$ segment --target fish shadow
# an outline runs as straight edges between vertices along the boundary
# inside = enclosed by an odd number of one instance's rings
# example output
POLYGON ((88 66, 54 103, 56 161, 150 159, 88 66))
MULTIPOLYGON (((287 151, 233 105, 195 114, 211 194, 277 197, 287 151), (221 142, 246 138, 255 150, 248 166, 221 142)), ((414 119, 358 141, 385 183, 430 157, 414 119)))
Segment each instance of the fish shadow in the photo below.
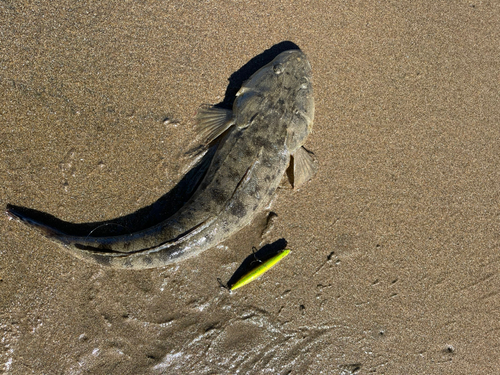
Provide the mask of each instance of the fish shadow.
POLYGON ((20 220, 36 227, 41 225, 50 227, 58 231, 74 236, 90 236, 94 237, 107 236, 114 236, 121 235, 138 231, 151 227, 170 217, 182 207, 190 198, 202 180, 216 151, 216 146, 212 146, 196 165, 189 171, 184 176, 172 189, 161 197, 155 202, 134 212, 124 216, 104 221, 85 223, 73 223, 61 220, 50 214, 30 208, 8 204, 6 210, 8 215, 16 219, 20 220))
POLYGON ((283 238, 282 238, 272 243, 266 245, 262 247, 262 248, 248 256, 241 264, 235 272, 231 277, 227 283, 227 285, 229 288, 233 285, 247 273, 258 266, 260 264, 268 260, 287 247, 287 241, 283 238))
MULTIPOLYGON (((208 147, 208 150, 199 162, 168 192, 150 205, 124 216, 104 221, 84 223, 73 223, 61 220, 50 214, 30 208, 8 204, 5 212, 11 217, 36 227, 47 226, 71 236, 90 236, 94 237, 122 235, 142 230, 153 226, 165 220, 177 212, 189 199, 194 193, 204 177, 218 146, 218 140, 207 146, 201 146, 196 150, 189 151, 189 153, 208 147)), ((245 81, 251 77, 255 72, 275 58, 280 53, 290 49, 300 49, 297 45, 289 41, 285 41, 277 44, 253 58, 230 76, 223 101, 215 106, 223 108, 231 108, 237 92, 245 81)))

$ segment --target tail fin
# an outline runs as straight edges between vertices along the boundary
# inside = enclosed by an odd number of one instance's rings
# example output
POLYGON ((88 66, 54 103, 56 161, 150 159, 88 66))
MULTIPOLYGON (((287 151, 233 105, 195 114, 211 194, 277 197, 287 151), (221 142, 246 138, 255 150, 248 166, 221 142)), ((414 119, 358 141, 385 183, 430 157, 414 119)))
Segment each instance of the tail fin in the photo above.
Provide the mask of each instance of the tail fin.
POLYGON ((5 211, 10 220, 14 220, 25 223, 25 224, 38 230, 46 237, 57 237, 66 235, 66 234, 29 216, 22 212, 14 206, 8 204, 5 211))

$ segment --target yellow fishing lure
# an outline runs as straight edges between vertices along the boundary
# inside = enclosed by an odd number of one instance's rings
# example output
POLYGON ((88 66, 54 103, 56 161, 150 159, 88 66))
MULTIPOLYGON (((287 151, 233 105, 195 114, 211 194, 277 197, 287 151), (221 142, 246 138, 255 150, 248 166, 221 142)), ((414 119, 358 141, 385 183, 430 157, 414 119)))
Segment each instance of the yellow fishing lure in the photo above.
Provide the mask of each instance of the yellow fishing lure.
POLYGON ((258 278, 270 269, 290 253, 290 250, 286 249, 288 250, 284 250, 261 264, 257 267, 253 269, 243 276, 230 287, 231 292, 232 291, 245 285, 258 278))

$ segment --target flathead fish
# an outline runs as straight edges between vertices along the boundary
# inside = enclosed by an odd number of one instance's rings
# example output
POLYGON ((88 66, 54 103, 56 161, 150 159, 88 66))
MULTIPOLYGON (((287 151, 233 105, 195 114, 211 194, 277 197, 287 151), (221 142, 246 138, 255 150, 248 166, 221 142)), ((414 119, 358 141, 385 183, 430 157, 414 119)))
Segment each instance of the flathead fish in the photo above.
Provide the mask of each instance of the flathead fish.
POLYGON ((284 174, 289 166, 293 186, 297 187, 311 178, 315 170, 314 157, 302 147, 312 129, 314 108, 311 67, 306 55, 300 50, 288 50, 278 55, 275 59, 252 75, 242 86, 236 95, 232 111, 211 106, 201 107, 197 115, 197 130, 207 144, 218 140, 217 149, 202 181, 192 197, 171 217, 150 228, 123 235, 101 237, 69 235, 8 208, 7 214, 41 230, 43 234, 61 244, 77 257, 115 268, 130 269, 143 269, 163 266, 192 257, 220 243, 251 222, 255 215, 269 206, 284 174))

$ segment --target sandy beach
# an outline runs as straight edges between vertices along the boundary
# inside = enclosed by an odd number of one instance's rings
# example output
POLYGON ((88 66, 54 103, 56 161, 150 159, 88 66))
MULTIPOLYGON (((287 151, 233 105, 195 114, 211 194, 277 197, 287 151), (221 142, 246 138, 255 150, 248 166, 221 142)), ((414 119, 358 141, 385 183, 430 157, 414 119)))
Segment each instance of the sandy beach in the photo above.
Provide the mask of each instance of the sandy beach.
POLYGON ((500 373, 500 6, 494 2, 359 2, 297 1, 261 2, 169 1, 117 2, 16 2, 0 1, 0 208, 12 204, 44 212, 69 223, 97 223, 124 217, 154 204, 177 184, 194 164, 191 151, 201 144, 195 132, 195 112, 202 103, 227 103, 246 77, 282 50, 297 45, 307 54, 313 68, 315 108, 314 130, 305 145, 318 159, 318 172, 310 182, 295 190, 285 185, 278 190, 271 210, 278 215, 271 230, 262 237, 262 217, 228 240, 194 258, 163 268, 133 271, 114 270, 80 260, 34 230, 2 214, 0 229, 0 373, 17 374, 490 374, 500 373), (232 293, 220 287, 218 279, 226 283, 255 248, 285 240, 292 253, 259 279, 232 293))

